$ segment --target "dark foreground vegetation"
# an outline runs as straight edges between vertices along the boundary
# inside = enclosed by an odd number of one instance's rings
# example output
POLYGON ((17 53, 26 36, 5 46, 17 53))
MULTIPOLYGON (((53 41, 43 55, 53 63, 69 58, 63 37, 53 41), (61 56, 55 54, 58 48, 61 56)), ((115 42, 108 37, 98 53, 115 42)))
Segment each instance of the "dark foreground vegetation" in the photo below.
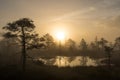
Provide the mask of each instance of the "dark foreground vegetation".
MULTIPOLYGON (((58 45, 57 43, 53 37, 49 34, 48 33, 42 36, 42 37, 37 34, 35 30, 35 25, 34 25, 32 20, 27 18, 23 18, 8 24, 4 27, 2 28, 6 31, 2 34, 4 36, 3 37, 0 41, 0 80, 27 80, 120 80, 120 57, 119 59, 120 53, 120 37, 116 38, 114 43, 108 41, 104 38, 102 38, 98 39, 97 36, 93 42, 87 43, 85 39, 82 38, 78 45, 74 40, 70 39, 66 40, 64 45, 60 43, 58 45), (76 56, 83 56, 83 57, 87 56, 91 58, 97 59, 101 59, 103 58, 107 59, 106 63, 104 60, 103 62, 107 64, 106 66, 88 67, 72 67, 74 68, 68 67, 60 68, 53 66, 48 66, 36 64, 32 62, 28 62, 28 58, 31 58, 31 60, 36 59, 40 57, 54 57, 57 56, 67 56, 71 57, 76 56)), ((83 62, 85 61, 84 59, 83 62)))
POLYGON ((21 66, 11 66, 1 67, 0 70, 0 76, 1 80, 120 80, 120 68, 118 67, 113 67, 109 68, 104 66, 103 68, 103 66, 95 67, 72 67, 74 68, 68 67, 64 67, 60 68, 53 66, 35 65, 37 64, 27 64, 27 67, 25 72, 22 72, 21 68, 19 67, 21 66))

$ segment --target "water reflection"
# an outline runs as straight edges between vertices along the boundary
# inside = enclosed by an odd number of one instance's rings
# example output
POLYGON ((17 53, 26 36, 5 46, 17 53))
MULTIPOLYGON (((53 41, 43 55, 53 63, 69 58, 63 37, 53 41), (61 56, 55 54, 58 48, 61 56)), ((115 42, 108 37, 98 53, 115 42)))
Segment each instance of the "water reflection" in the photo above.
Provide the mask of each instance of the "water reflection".
POLYGON ((79 56, 75 57, 68 57, 58 56, 55 58, 55 62, 52 64, 59 67, 64 67, 68 66, 72 67, 79 66, 97 66, 97 65, 96 61, 88 57, 83 57, 79 56))
POLYGON ((61 67, 67 67, 70 66, 68 67, 82 66, 98 66, 98 60, 95 60, 88 57, 77 56, 73 57, 59 56, 57 56, 53 58, 47 58, 43 57, 39 58, 39 61, 41 61, 46 65, 51 65, 61 67))

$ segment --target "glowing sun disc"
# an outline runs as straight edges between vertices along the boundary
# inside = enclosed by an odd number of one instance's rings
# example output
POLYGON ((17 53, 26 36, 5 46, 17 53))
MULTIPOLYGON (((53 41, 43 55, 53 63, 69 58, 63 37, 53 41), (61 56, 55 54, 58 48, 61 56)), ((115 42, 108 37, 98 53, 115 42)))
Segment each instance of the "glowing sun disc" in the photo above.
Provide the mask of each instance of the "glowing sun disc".
POLYGON ((58 32, 57 31, 56 36, 58 40, 63 40, 65 37, 65 33, 63 32, 58 32))

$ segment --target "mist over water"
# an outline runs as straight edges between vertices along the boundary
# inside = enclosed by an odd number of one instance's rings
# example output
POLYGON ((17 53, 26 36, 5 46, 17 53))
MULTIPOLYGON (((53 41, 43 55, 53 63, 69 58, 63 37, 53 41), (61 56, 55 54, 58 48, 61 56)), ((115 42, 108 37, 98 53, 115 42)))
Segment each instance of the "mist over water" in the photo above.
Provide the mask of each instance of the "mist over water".
POLYGON ((57 57, 45 58, 40 58, 37 60, 44 62, 45 65, 48 65, 62 67, 70 67, 83 66, 98 66, 99 64, 99 60, 95 60, 91 58, 86 56, 87 57, 79 56, 70 57, 64 56, 55 56, 57 57))

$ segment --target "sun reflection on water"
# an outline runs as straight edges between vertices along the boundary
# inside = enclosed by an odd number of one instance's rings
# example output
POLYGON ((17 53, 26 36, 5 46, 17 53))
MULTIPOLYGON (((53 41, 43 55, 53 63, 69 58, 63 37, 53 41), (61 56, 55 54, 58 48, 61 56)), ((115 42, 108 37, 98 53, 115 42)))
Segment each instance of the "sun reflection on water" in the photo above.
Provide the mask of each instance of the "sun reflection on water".
MULTIPOLYGON (((59 67, 65 67, 69 66, 72 67, 79 66, 83 66, 83 60, 81 59, 84 59, 80 56, 74 57, 73 58, 69 57, 65 57, 57 56, 55 61, 53 65, 55 65, 59 67)), ((86 58, 85 65, 86 66, 97 66, 97 65, 96 61, 91 59, 92 58, 86 57, 84 58, 86 58)))
POLYGON ((40 58, 39 60, 44 62, 45 65, 51 65, 61 67, 70 67, 83 66, 97 66, 98 65, 96 60, 94 60, 88 57, 84 57, 80 56, 72 57, 61 56, 57 56, 53 58, 43 59, 45 58, 40 58))

